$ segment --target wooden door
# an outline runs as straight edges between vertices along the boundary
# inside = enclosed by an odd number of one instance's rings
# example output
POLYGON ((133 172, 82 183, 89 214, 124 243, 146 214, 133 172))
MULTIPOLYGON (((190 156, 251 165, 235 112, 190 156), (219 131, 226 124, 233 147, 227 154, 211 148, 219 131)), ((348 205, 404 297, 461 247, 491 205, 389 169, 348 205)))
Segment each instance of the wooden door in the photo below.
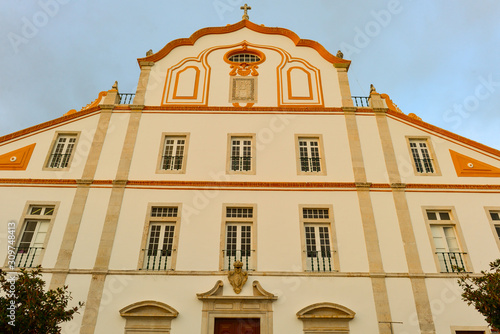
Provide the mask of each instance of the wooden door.
POLYGON ((215 318, 215 329, 214 334, 260 334, 260 319, 248 318, 215 318))

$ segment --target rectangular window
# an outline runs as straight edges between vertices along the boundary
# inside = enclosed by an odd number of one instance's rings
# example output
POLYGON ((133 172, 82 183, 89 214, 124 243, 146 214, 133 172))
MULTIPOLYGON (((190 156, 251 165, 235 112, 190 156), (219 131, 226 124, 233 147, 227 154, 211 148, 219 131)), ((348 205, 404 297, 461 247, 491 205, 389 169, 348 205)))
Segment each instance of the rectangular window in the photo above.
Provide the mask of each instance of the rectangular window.
POLYGON ((252 229, 254 225, 254 207, 225 207, 225 219, 224 224, 225 232, 223 238, 224 238, 223 261, 223 270, 230 270, 234 269, 234 264, 237 260, 243 263, 243 270, 253 270, 254 268, 254 238, 252 229))
POLYGON ((298 174, 317 175, 325 175, 325 166, 324 162, 322 144, 319 136, 296 136, 297 153, 298 161, 298 174))
POLYGON ((41 260, 41 256, 47 241, 47 235, 49 234, 54 214, 55 206, 53 205, 29 205, 28 209, 24 217, 22 229, 16 251, 15 265, 18 267, 34 267, 40 264, 41 260))
POLYGON ((58 134, 47 159, 46 168, 55 169, 61 169, 68 168, 74 153, 78 136, 78 134, 58 134))
POLYGON ((303 232, 304 264, 306 271, 321 272, 329 272, 337 270, 335 266, 338 259, 334 251, 335 235, 332 226, 333 221, 330 214, 330 208, 319 208, 301 207, 301 220, 303 232))
POLYGON ((183 165, 185 144, 185 137, 166 137, 165 140, 163 155, 162 160, 162 169, 167 170, 181 170, 183 165))
POLYGON ((179 209, 175 206, 151 206, 150 212, 147 236, 146 247, 144 250, 144 258, 142 268, 148 270, 174 270, 174 264, 177 240, 177 230, 179 227, 179 209))
POLYGON ((425 138, 408 138, 411 155, 413 160, 415 170, 417 174, 433 174, 437 173, 436 164, 432 156, 431 150, 429 146, 428 140, 425 138))
POLYGON ((255 174, 255 134, 228 134, 228 158, 226 170, 228 174, 255 174))
POLYGON ((466 270, 466 253, 462 251, 457 236, 456 225, 452 218, 450 211, 427 210, 426 212, 435 251, 441 272, 458 272, 462 270, 466 270))
POLYGON ((162 133, 162 144, 160 150, 160 155, 158 162, 157 173, 175 173, 180 174, 185 173, 189 138, 189 133, 162 133))
POLYGON ((496 242, 500 250, 500 208, 498 207, 487 207, 486 210, 489 222, 492 229, 493 234, 496 240, 496 242))
POLYGON ((497 236, 499 239, 500 241, 500 211, 490 211, 490 216, 497 234, 497 236))

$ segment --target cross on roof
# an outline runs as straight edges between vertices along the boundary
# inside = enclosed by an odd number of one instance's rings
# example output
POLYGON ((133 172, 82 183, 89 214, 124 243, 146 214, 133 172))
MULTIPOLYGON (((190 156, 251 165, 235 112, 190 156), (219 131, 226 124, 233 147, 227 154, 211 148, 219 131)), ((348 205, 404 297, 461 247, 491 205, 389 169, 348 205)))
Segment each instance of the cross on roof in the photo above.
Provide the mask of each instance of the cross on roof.
POLYGON ((246 4, 243 6, 239 8, 243 10, 244 10, 244 16, 243 14, 242 19, 247 20, 249 20, 249 17, 247 11, 253 9, 246 4))

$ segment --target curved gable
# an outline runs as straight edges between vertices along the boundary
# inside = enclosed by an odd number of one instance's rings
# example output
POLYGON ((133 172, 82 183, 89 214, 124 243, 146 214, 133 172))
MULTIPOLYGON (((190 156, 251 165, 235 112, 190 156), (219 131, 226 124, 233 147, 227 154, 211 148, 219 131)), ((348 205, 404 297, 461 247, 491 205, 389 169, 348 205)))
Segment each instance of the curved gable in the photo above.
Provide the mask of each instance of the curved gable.
POLYGON ((319 43, 315 41, 306 39, 302 39, 296 34, 288 29, 277 27, 267 27, 263 25, 258 25, 248 20, 243 20, 238 23, 221 27, 210 27, 201 29, 192 34, 189 38, 185 38, 177 39, 169 43, 158 52, 143 58, 138 58, 139 65, 142 62, 156 62, 160 60, 170 53, 174 49, 180 46, 187 46, 194 45, 197 40, 204 36, 214 34, 222 34, 234 32, 245 27, 253 31, 265 34, 269 34, 286 36, 294 42, 296 46, 301 46, 313 48, 326 60, 331 63, 336 67, 342 67, 349 68, 351 61, 342 59, 331 54, 319 43))

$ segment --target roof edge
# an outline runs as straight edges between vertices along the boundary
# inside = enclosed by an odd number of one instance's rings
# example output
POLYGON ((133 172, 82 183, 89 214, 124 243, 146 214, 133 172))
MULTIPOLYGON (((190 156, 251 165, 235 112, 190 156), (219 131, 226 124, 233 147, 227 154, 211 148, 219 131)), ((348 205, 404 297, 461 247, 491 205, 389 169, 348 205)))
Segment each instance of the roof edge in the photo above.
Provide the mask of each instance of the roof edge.
POLYGON ((245 27, 253 31, 266 34, 272 34, 285 36, 292 40, 296 46, 301 46, 313 48, 326 60, 331 63, 336 67, 342 67, 349 68, 351 61, 340 58, 335 56, 329 52, 319 43, 315 41, 306 39, 301 39, 297 34, 290 30, 278 27, 267 27, 263 25, 258 25, 248 20, 242 20, 234 24, 221 27, 211 27, 203 28, 195 32, 188 38, 182 38, 174 40, 170 42, 157 52, 149 56, 137 59, 140 66, 142 62, 156 62, 162 59, 178 46, 192 46, 200 38, 207 35, 230 33, 241 29, 245 27))
POLYGON ((430 130, 447 137, 488 153, 500 158, 500 151, 484 144, 475 141, 459 135, 452 132, 431 124, 407 115, 403 113, 395 111, 389 109, 386 113, 395 117, 422 127, 426 129, 430 130))
POLYGON ((75 119, 92 113, 101 110, 100 106, 96 106, 91 108, 78 112, 67 115, 42 123, 20 130, 0 137, 0 144, 25 135, 38 131, 75 119))

